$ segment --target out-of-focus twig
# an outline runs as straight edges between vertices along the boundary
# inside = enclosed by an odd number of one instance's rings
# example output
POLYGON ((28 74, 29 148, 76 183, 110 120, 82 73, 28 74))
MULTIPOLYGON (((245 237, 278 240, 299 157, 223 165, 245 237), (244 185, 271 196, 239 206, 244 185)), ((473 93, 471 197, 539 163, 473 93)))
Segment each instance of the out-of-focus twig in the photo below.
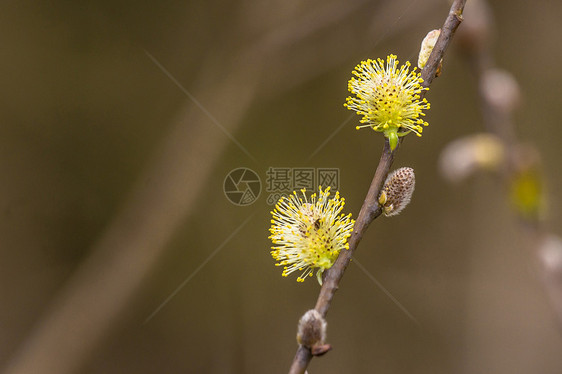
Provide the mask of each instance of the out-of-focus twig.
POLYGON ((508 72, 495 68, 490 39, 493 19, 490 8, 485 0, 473 1, 468 9, 474 17, 467 16, 466 28, 459 35, 461 50, 478 82, 480 100, 483 122, 487 132, 494 135, 502 144, 505 158, 501 174, 510 196, 512 204, 522 230, 528 237, 526 242, 534 254, 538 264, 539 276, 551 302, 552 309, 556 313, 561 330, 562 328, 562 241, 554 236, 545 232, 543 225, 542 209, 545 198, 542 184, 542 175, 539 152, 535 147, 522 143, 516 136, 516 127, 512 119, 512 114, 519 98, 519 90, 516 80, 508 72))
MULTIPOLYGON (((349 240, 349 250, 342 251, 333 266, 328 270, 318 297, 315 308, 324 318, 327 314, 332 300, 345 271, 350 262, 354 252, 371 222, 381 214, 381 208, 378 202, 378 198, 384 181, 389 171, 398 148, 391 152, 388 140, 385 137, 385 143, 382 154, 366 197, 356 220, 352 234, 349 240)), ((422 71, 423 85, 428 88, 436 74, 439 63, 443 57, 452 37, 462 20, 462 13, 466 0, 454 0, 439 37, 425 67, 422 71)), ((304 373, 313 356, 309 349, 300 345, 293 360, 289 374, 300 374, 304 373)))
POLYGON ((438 6, 430 4, 420 9, 416 9, 409 12, 407 17, 402 17, 399 23, 391 23, 386 15, 397 13, 399 6, 404 6, 403 2, 389 1, 379 4, 371 22, 372 26, 366 33, 361 33, 363 39, 353 37, 357 34, 355 22, 346 22, 346 20, 356 18, 359 13, 368 11, 369 1, 361 0, 343 2, 327 3, 311 16, 300 17, 296 22, 286 25, 257 41, 250 49, 268 55, 266 64, 268 69, 277 73, 264 75, 259 86, 264 88, 263 93, 266 97, 286 91, 336 68, 348 60, 349 56, 363 50, 368 51, 376 47, 384 39, 403 32, 409 28, 413 28, 425 19, 425 15, 438 6), (339 40, 346 36, 345 41, 335 46, 334 40, 339 40), (372 44, 365 46, 364 39, 372 40, 372 44), (275 53, 271 53, 275 46, 275 53), (325 36, 320 39, 319 35, 325 36))
MULTIPOLYGON (((190 211, 228 141, 222 134, 214 130, 205 114, 193 105, 186 105, 155 157, 140 177, 127 201, 91 250, 91 255, 78 269, 52 304, 47 314, 11 361, 5 373, 14 374, 41 373, 76 373, 93 350, 110 330, 156 262, 171 237, 186 214, 190 211)), ((229 80, 211 86, 210 90, 196 90, 197 97, 208 99, 207 103, 216 107, 222 102, 236 100, 236 105, 229 106, 231 110, 221 112, 221 117, 230 119, 222 124, 230 131, 235 130, 252 97, 256 81, 252 81, 252 72, 247 68, 234 68, 229 80), (231 91, 237 87, 237 97, 231 97, 231 91)))

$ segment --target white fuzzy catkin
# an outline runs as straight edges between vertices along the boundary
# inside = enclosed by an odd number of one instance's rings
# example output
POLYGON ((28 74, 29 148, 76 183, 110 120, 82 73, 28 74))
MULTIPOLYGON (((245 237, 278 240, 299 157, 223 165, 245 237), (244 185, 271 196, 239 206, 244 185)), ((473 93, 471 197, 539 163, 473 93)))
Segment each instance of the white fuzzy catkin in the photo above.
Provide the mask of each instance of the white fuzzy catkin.
POLYGON ((429 32, 423 40, 421 44, 420 51, 418 59, 418 67, 423 70, 433 49, 440 34, 440 29, 436 29, 438 30, 433 30, 429 32))

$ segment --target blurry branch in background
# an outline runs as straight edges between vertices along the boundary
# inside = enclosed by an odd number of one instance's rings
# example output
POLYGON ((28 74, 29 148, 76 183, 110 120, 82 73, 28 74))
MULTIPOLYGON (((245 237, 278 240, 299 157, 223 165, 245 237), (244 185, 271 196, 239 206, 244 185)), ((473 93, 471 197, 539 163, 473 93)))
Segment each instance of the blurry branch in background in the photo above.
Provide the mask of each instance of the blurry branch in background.
MULTIPOLYGON (((358 245, 371 222, 382 214, 382 208, 378 201, 382 186, 389 172, 400 143, 392 152, 389 140, 385 138, 384 148, 366 197, 356 220, 349 242, 349 249, 341 251, 339 256, 334 264, 326 273, 316 304, 315 309, 321 317, 325 318, 340 281, 358 245)), ((452 37, 462 20, 462 14, 466 0, 455 0, 452 5, 432 52, 421 74, 424 81, 421 86, 428 88, 437 72, 445 52, 451 41, 452 37)), ((310 347, 300 344, 290 368, 289 374, 301 374, 305 372, 313 356, 310 347)), ((425 96, 425 91, 421 91, 420 100, 425 96)))
MULTIPOLYGON (((228 138, 215 129, 216 124, 231 134, 235 133, 243 117, 256 97, 266 90, 269 95, 277 95, 288 86, 276 88, 263 84, 261 80, 271 74, 270 61, 275 61, 279 66, 288 65, 291 55, 283 50, 304 39, 351 18, 367 1, 339 2, 320 9, 322 17, 318 17, 318 8, 312 10, 308 18, 299 13, 300 23, 282 26, 269 32, 259 41, 242 47, 227 61, 211 47, 198 84, 188 91, 147 51, 150 60, 194 101, 187 100, 155 154, 132 188, 131 193, 91 250, 89 256, 76 270, 55 298, 45 314, 8 363, 6 374, 50 373, 65 374, 79 371, 119 321, 119 317, 133 299, 149 272, 153 271, 168 242, 181 222, 191 213, 199 196, 225 148, 230 144, 228 138)), ((301 74, 293 85, 312 78, 322 66, 315 61, 301 61, 301 74)), ((326 41, 325 56, 340 56, 342 52, 326 41)), ((273 73, 282 80, 293 75, 291 70, 277 68, 273 73)), ((312 38, 302 47, 311 50, 318 41, 312 38)), ((248 20, 242 20, 234 29, 248 28, 248 20)), ((349 48, 360 48, 357 44, 350 43, 349 48)), ((229 28, 227 35, 236 35, 229 28)))
MULTIPOLYGON (((228 138, 214 128, 204 112, 191 103, 187 103, 144 172, 139 177, 126 201, 92 248, 88 257, 76 270, 53 301, 41 320, 23 343, 10 362, 5 373, 14 374, 41 373, 55 373, 62 374, 79 372, 92 353, 116 325, 119 316, 127 307, 148 273, 152 270, 178 226, 193 208, 223 150, 228 144, 228 138)), ((253 97, 257 79, 248 66, 233 65, 228 79, 218 82, 209 80, 202 88, 194 90, 194 95, 211 108, 221 108, 220 113, 222 124, 227 131, 234 132, 253 97), (221 107, 224 102, 232 103, 227 108, 221 107)))
POLYGON ((521 96, 517 81, 509 72, 495 67, 491 46, 491 37, 493 24, 491 11, 485 0, 472 0, 467 7, 465 14, 466 21, 458 35, 461 52, 465 57, 477 81, 482 115, 486 133, 473 135, 454 141, 447 146, 440 157, 441 171, 451 181, 459 182, 472 173, 484 169, 499 172, 505 185, 509 200, 522 231, 526 236, 526 243, 536 258, 539 276, 551 302, 552 307, 562 329, 562 239, 545 231, 544 224, 544 210, 546 206, 544 179, 539 151, 532 145, 523 143, 517 138, 515 125, 512 119, 512 114, 520 102, 521 96))
POLYGON ((275 95, 293 88, 309 80, 317 77, 348 62, 350 56, 362 51, 369 52, 383 40, 404 32, 424 21, 426 15, 440 8, 441 1, 425 2, 423 7, 411 9, 411 5, 417 1, 409 1, 405 8, 403 1, 385 1, 376 4, 376 12, 365 9, 367 4, 374 5, 371 0, 360 0, 353 2, 335 2, 325 5, 312 14, 306 15, 275 30, 258 42, 266 48, 256 45, 254 50, 261 51, 277 47, 275 57, 267 61, 268 70, 276 73, 262 76, 261 85, 265 86, 263 94, 267 96, 275 95), (373 13, 369 29, 358 32, 356 26, 358 13, 366 11, 373 13), (399 15, 396 19, 390 18, 388 14, 399 15), (319 32, 324 37, 318 38, 319 32), (350 19, 354 22, 344 22, 350 19), (366 40, 371 43, 365 45, 366 40))

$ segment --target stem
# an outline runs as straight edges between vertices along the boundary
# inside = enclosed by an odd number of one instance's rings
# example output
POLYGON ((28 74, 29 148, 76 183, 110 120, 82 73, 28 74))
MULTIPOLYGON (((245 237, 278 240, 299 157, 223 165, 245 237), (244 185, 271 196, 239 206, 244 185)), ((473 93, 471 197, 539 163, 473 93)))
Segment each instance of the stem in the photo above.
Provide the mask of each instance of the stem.
MULTIPOLYGON (((424 81, 422 86, 429 87, 436 76, 437 70, 446 50, 449 45, 456 30, 462 21, 462 14, 466 1, 467 0, 455 0, 450 9, 449 13, 441 30, 440 34, 424 68, 421 73, 421 76, 424 81)), ((420 95, 422 99, 426 91, 423 91, 420 95)))
POLYGON ((355 223, 353 232, 349 240, 349 250, 342 251, 332 267, 328 270, 316 304, 315 309, 325 317, 327 313, 332 299, 338 287, 338 285, 357 247, 370 223, 382 213, 378 203, 378 197, 384 181, 391 167, 396 151, 390 151, 390 146, 388 141, 385 137, 385 143, 381 157, 374 176, 365 199, 355 223))
MULTIPOLYGON (((382 154, 374 176, 365 199, 355 223, 353 232, 349 240, 349 250, 342 251, 332 267, 328 270, 318 297, 315 308, 324 318, 327 314, 332 300, 345 271, 354 253, 370 223, 380 215, 382 211, 378 203, 378 198, 384 181, 389 171, 401 142, 403 138, 392 152, 387 138, 385 142, 382 154)), ((435 76, 440 62, 455 32, 462 20, 462 13, 466 0, 454 0, 439 37, 422 73, 423 87, 429 87, 435 76)), ((307 348, 299 346, 288 374, 300 374, 304 373, 313 356, 307 348)), ((421 92, 422 99, 426 91, 421 92)))

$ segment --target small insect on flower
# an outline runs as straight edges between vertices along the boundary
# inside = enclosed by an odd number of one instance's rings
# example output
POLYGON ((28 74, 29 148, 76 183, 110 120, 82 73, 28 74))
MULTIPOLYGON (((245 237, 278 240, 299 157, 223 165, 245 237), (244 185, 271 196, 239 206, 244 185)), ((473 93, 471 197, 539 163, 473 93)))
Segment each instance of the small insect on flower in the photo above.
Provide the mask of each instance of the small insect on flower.
POLYGON ((411 63, 407 62, 398 68, 399 62, 396 55, 388 55, 386 62, 382 59, 362 61, 353 71, 353 75, 348 84, 348 90, 354 95, 347 98, 344 106, 362 116, 361 123, 357 128, 371 127, 374 131, 381 132, 388 138, 391 150, 395 149, 398 143, 398 138, 412 132, 420 137, 424 127, 429 124, 420 117, 426 116, 422 111, 430 108, 430 104, 425 98, 420 100, 421 92, 428 89, 421 86, 423 79, 415 66, 410 72, 411 63))
POLYGON ((324 190, 319 186, 319 196, 315 193, 308 199, 304 188, 300 194, 295 191, 288 198, 282 197, 278 202, 273 210, 269 237, 274 245, 271 252, 272 257, 277 261, 276 266, 284 266, 282 276, 287 276, 296 271, 303 271, 297 279, 298 282, 303 282, 307 276, 312 276, 314 269, 318 269, 317 273, 318 281, 322 285, 322 272, 332 266, 341 250, 350 248, 347 240, 351 234, 354 222, 351 218, 351 214, 345 215, 341 212, 345 203, 345 199, 340 197, 339 192, 330 198, 330 186, 324 190))

